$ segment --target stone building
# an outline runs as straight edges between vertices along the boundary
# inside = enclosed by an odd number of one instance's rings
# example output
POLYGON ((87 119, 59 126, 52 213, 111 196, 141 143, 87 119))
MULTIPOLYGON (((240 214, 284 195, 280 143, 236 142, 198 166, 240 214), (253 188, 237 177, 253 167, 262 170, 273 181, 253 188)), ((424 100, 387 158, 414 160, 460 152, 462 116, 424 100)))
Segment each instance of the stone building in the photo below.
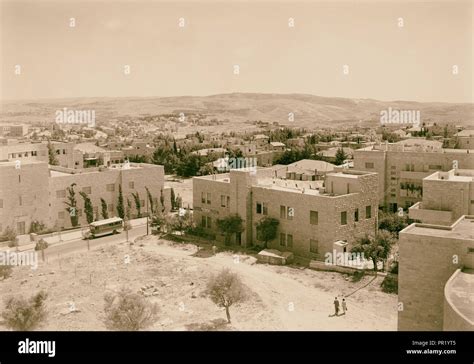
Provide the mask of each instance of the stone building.
POLYGON ((87 225, 86 217, 84 211, 84 199, 80 196, 80 192, 86 193, 91 200, 94 210, 94 217, 102 219, 100 197, 106 201, 109 217, 117 216, 117 207, 120 184, 126 208, 128 198, 131 202, 132 208, 131 213, 133 219, 137 214, 132 193, 138 193, 142 208, 141 213, 145 213, 148 202, 145 186, 149 189, 155 206, 160 206, 160 197, 163 192, 166 210, 170 211, 170 188, 164 188, 164 167, 155 165, 144 164, 112 165, 108 167, 90 168, 78 170, 56 166, 49 166, 44 162, 29 161, 21 164, 19 168, 15 162, 0 162, 0 235, 9 227, 15 229, 18 234, 29 233, 32 221, 43 222, 47 228, 71 228, 71 220, 65 204, 68 194, 67 188, 74 185, 77 203, 77 213, 80 225, 87 225))
POLYGON ((398 286, 400 307, 398 326, 400 330, 474 330, 474 310, 472 304, 474 300, 474 187, 474 170, 451 170, 447 172, 436 172, 423 179, 423 200, 409 208, 409 217, 421 221, 421 223, 414 223, 400 232, 399 251, 399 275, 398 286))
POLYGON ((233 238, 233 243, 245 246, 262 243, 256 240, 256 226, 259 220, 267 216, 279 219, 278 237, 269 243, 269 248, 290 251, 298 255, 320 260, 326 252, 332 252, 336 242, 345 241, 344 247, 348 251, 357 237, 375 232, 377 215, 377 177, 375 173, 343 170, 326 174, 324 180, 294 179, 292 173, 287 174, 287 166, 275 166, 271 168, 253 169, 234 169, 229 173, 193 178, 193 198, 194 216, 196 223, 208 231, 216 234, 218 238, 222 238, 217 228, 217 220, 232 214, 238 214, 243 220, 245 229, 243 233, 233 238))
POLYGON ((397 143, 391 143, 379 144, 356 150, 354 154, 354 169, 359 170, 377 172, 379 177, 379 205, 387 208, 391 211, 397 211, 400 207, 407 209, 412 205, 421 200, 423 193, 422 180, 436 171, 442 171, 446 172, 454 168, 465 169, 474 169, 474 150, 458 149, 443 149, 438 142, 426 141, 422 139, 410 139, 397 143))

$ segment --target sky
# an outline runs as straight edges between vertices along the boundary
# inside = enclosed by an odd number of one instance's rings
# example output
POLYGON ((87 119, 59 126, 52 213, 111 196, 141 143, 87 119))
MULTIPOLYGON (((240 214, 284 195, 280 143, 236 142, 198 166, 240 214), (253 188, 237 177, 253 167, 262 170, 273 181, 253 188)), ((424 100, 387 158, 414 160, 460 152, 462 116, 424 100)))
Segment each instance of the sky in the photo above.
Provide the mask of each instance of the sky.
POLYGON ((85 97, 200 96, 231 92, 302 93, 322 96, 432 102, 473 102, 473 1, 346 1, 276 1, 250 2, 246 1, 208 2, 195 0, 190 2, 130 1, 9 1, 1 0, 0 100, 85 97), (75 18, 75 27, 70 27, 70 18, 75 18), (294 18, 294 27, 289 26, 289 18, 294 18), (179 26, 180 18, 184 18, 184 27, 179 26))

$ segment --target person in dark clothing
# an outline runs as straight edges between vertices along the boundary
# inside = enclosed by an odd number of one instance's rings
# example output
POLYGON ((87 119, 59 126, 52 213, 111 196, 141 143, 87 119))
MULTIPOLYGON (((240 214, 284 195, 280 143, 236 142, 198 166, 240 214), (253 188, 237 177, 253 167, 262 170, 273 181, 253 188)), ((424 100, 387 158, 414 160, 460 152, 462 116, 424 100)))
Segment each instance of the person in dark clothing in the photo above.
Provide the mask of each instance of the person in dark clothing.
POLYGON ((335 311, 335 315, 338 316, 339 314, 339 308, 340 304, 338 299, 336 296, 334 301, 335 311))

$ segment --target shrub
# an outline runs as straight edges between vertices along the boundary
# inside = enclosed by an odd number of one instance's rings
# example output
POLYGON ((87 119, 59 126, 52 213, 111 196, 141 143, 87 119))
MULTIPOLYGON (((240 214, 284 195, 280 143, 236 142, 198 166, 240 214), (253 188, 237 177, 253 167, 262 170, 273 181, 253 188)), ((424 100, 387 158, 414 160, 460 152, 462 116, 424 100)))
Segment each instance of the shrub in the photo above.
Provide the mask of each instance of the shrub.
POLYGON ((7 327, 18 331, 28 331, 33 330, 41 324, 46 317, 45 301, 47 297, 47 292, 41 291, 28 299, 21 297, 11 297, 6 300, 5 309, 1 316, 3 318, 7 327))
POLYGON ((381 285, 382 289, 383 292, 387 293, 391 293, 398 294, 398 278, 395 276, 391 275, 387 275, 383 281, 381 285))
POLYGON ((10 277, 11 276, 12 266, 8 265, 0 265, 0 279, 5 279, 10 277))
POLYGON ((153 324, 156 319, 157 307, 147 302, 145 298, 124 288, 115 294, 106 294, 104 297, 105 324, 107 328, 111 330, 132 331, 137 331, 145 328, 153 324))
POLYGON ((353 273, 352 278, 352 282, 359 282, 365 275, 365 270, 357 270, 353 273))

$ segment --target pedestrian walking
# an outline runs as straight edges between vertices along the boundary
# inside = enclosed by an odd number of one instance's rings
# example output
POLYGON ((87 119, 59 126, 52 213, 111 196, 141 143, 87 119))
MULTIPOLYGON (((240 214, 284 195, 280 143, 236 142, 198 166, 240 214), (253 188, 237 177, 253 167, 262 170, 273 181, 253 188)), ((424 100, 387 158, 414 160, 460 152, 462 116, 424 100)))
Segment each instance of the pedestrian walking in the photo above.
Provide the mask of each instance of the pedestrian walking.
POLYGON ((347 310, 347 305, 344 297, 342 300, 342 306, 343 314, 345 314, 347 310))
POLYGON ((336 296, 334 301, 335 311, 335 316, 338 316, 339 314, 339 308, 340 304, 338 299, 336 296))

